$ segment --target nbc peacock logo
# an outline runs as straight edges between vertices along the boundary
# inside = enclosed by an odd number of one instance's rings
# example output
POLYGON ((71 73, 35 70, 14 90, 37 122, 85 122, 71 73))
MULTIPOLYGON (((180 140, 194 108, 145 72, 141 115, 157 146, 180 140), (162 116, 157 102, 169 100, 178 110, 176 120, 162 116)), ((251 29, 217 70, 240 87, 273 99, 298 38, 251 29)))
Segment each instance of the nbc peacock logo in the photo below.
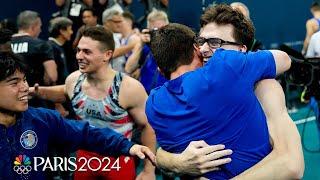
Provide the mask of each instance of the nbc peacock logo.
POLYGON ((21 175, 26 175, 32 170, 30 158, 28 156, 24 155, 20 155, 15 158, 13 170, 17 173, 21 175))

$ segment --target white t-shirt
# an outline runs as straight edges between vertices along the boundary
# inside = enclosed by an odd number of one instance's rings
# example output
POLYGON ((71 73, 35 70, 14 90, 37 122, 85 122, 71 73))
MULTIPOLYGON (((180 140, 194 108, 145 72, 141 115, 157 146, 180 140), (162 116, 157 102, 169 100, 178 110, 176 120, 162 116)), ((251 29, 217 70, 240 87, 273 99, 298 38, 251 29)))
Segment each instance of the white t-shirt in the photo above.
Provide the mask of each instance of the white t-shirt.
POLYGON ((309 43, 306 55, 306 57, 310 58, 311 57, 320 57, 320 31, 319 31, 315 33, 314 33, 311 38, 309 43))
MULTIPOLYGON (((117 71, 124 72, 125 62, 126 64, 126 59, 124 55, 122 56, 120 56, 112 59, 111 63, 111 67, 115 70, 117 71)), ((117 33, 113 33, 113 37, 115 42, 115 48, 119 48, 121 46, 120 42, 121 36, 122 38, 121 34, 117 33)))

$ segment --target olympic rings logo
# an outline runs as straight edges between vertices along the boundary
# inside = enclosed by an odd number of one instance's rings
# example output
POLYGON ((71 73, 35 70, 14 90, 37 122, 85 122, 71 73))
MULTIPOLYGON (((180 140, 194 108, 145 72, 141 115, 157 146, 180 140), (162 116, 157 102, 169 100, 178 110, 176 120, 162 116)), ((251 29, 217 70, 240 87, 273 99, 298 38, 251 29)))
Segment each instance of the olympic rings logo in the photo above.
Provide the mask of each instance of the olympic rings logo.
POLYGON ((13 169, 16 173, 21 174, 25 174, 25 175, 29 173, 32 169, 33 168, 29 165, 26 166, 22 165, 16 165, 18 166, 14 166, 13 169))

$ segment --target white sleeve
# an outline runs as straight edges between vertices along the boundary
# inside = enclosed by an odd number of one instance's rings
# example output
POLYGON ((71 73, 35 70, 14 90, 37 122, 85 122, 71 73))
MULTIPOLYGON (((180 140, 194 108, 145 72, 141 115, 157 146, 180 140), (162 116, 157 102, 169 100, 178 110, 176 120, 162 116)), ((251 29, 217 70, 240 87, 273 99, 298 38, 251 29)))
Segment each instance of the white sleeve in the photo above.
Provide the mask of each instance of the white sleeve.
POLYGON ((308 58, 315 57, 316 55, 315 50, 316 40, 316 36, 313 35, 310 40, 307 51, 306 56, 308 58))

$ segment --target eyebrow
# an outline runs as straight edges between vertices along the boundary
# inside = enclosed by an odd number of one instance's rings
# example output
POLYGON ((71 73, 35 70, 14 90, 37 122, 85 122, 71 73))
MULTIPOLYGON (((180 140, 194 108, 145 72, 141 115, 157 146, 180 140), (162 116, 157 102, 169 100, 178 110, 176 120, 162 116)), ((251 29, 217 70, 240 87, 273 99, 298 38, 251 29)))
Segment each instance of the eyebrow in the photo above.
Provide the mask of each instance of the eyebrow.
POLYGON ((90 51, 91 52, 93 50, 86 48, 81 48, 77 47, 77 51, 90 51))
MULTIPOLYGON (((16 81, 20 80, 22 78, 17 77, 13 77, 8 79, 4 82, 10 83, 8 82, 16 81)), ((25 79, 26 77, 25 75, 22 79, 25 79)))
POLYGON ((5 81, 8 82, 19 80, 21 78, 15 77, 12 78, 8 79, 5 81))

